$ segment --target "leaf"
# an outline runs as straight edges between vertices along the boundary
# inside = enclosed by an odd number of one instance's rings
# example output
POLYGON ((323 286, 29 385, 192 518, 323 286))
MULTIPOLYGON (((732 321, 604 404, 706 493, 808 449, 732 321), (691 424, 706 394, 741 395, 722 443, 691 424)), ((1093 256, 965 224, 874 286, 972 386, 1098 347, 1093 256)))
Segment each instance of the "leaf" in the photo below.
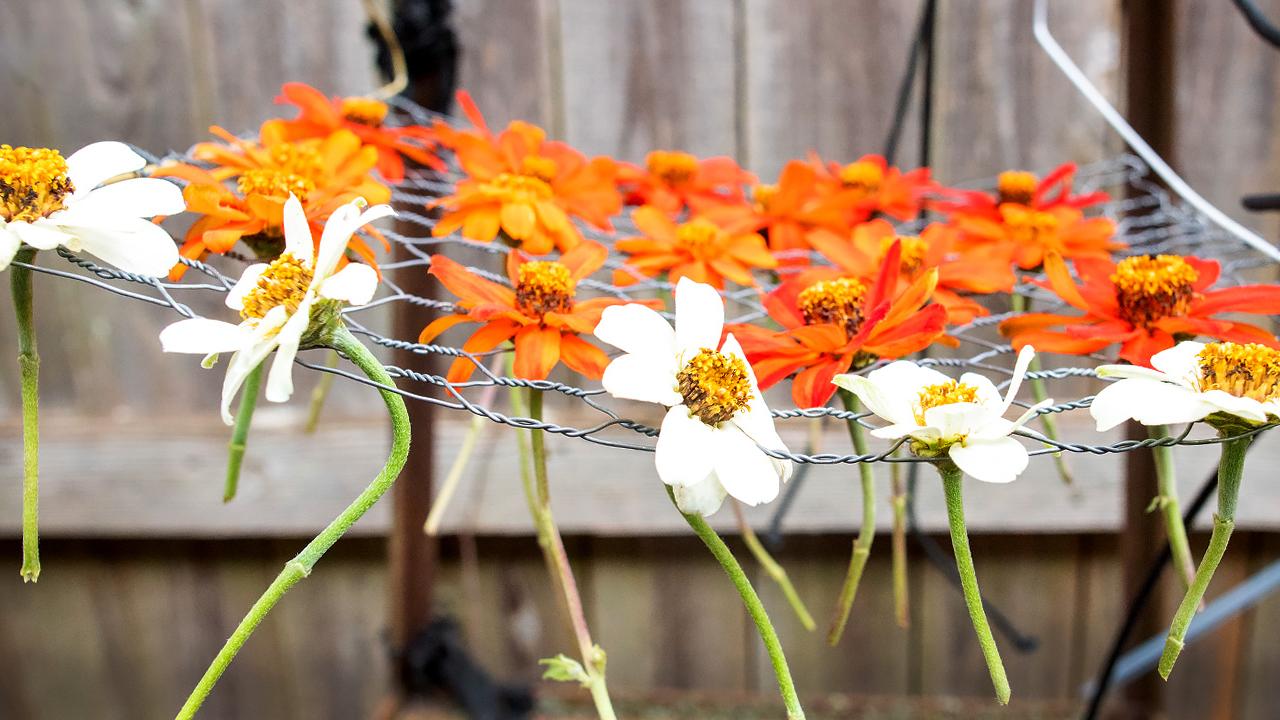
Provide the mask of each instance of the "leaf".
POLYGON ((563 654, 560 654, 552 658, 546 658, 539 660, 539 664, 547 667, 543 675, 543 679, 565 682, 577 682, 585 686, 589 686, 592 680, 579 662, 563 654))

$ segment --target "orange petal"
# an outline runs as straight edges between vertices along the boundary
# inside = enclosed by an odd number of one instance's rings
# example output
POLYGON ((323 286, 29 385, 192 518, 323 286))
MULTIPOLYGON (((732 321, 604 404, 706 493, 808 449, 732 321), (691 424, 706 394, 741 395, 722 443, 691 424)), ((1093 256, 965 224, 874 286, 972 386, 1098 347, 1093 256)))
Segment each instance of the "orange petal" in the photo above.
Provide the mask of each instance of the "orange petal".
POLYGON ((609 363, 609 358, 601 349, 583 340, 577 336, 568 334, 561 336, 560 357, 569 368, 589 379, 597 380, 601 378, 606 367, 609 363))
POLYGON ((560 358, 561 332, 555 329, 537 326, 526 326, 515 335, 515 358, 513 370, 515 376, 527 380, 544 380, 560 358))

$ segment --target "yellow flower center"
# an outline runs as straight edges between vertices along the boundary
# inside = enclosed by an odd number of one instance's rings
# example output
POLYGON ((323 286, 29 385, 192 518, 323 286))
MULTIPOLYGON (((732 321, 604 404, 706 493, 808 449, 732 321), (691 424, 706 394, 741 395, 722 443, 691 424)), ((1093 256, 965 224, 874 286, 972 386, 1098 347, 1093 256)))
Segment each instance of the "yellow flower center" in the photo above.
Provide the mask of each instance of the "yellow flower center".
POLYGON ((549 184, 537 177, 507 173, 502 173, 489 182, 483 184, 480 189, 480 193, 485 197, 496 202, 530 204, 551 199, 554 193, 549 184))
POLYGON ((920 390, 918 396, 914 414, 916 422, 921 425, 925 424, 925 414, 927 410, 936 407, 959 403, 972 403, 977 402, 977 388, 973 386, 952 380, 943 383, 927 386, 920 390))
POLYGON ((322 161, 317 148, 296 144, 279 144, 269 150, 270 165, 248 170, 241 174, 237 181, 237 187, 243 195, 259 195, 277 198, 287 198, 290 192, 304 202, 307 195, 317 187, 317 178, 321 175, 322 161))
POLYGON ((1147 327, 1162 318, 1183 316, 1187 313, 1194 296, 1193 286, 1199 276, 1197 270, 1180 257, 1175 255, 1129 257, 1120 261, 1110 279, 1115 286, 1120 316, 1135 326, 1147 327))
POLYGON ((646 157, 646 165, 650 174, 660 178, 669 185, 679 185, 686 182, 694 176, 698 169, 698 162, 696 157, 688 153, 675 151, 659 151, 650 152, 646 157))
POLYGON ((556 162, 550 158, 534 155, 528 155, 523 158, 522 163, 522 174, 528 176, 541 180, 545 183, 549 183, 556 177, 558 170, 556 162))
POLYGON ((895 241, 901 241, 900 260, 900 272, 907 276, 914 276, 924 265, 928 250, 928 243, 917 236, 899 236, 897 237, 886 237, 881 240, 881 259, 886 255, 895 241))
POLYGON ((702 250, 714 244, 722 235, 724 231, 714 223, 704 218, 698 217, 680 225, 676 232, 676 241, 679 246, 693 252, 702 250))
POLYGON ((762 184, 752 187, 752 195, 754 202, 759 210, 766 213, 770 212, 770 206, 779 193, 779 187, 775 184, 762 184))
POLYGON ((869 195, 878 191, 884 179, 884 171, 878 164, 868 161, 858 161, 843 166, 839 172, 839 177, 843 185, 847 188, 859 191, 859 195, 864 196, 869 195))
POLYGON ((1258 344, 1238 344, 1229 342, 1207 344, 1199 354, 1199 385, 1201 391, 1220 390, 1237 397, 1246 397, 1262 402, 1280 398, 1280 351, 1258 344))
POLYGON ((574 285, 569 269, 561 263, 553 261, 530 261, 520 266, 518 270, 518 280, 516 288, 516 302, 519 309, 527 314, 538 317, 550 312, 569 312, 573 306, 574 285))
POLYGON ((1001 172, 997 181, 998 203, 1014 203, 1029 205, 1033 199, 1036 188, 1039 182, 1035 174, 1024 171, 1010 171, 1001 172))
POLYGON ((75 190, 66 175, 67 169, 65 160, 57 150, 44 148, 15 147, 5 144, 0 146, 0 220, 30 222, 49 215, 63 208, 63 199, 75 190))
POLYGON ((1048 247, 1056 247, 1058 243, 1059 219, 1053 214, 1034 210, 1030 211, 1001 206, 1001 214, 1013 240, 1021 244, 1038 244, 1048 247))
POLYGON ((747 407, 752 397, 752 388, 746 366, 741 358, 704 348, 677 373, 678 388, 685 406, 705 424, 714 426, 730 419, 740 410, 747 407))
POLYGON ((286 251, 270 263, 260 276, 255 287, 243 298, 243 307, 240 314, 243 319, 260 319, 275 307, 283 305, 291 316, 295 312, 304 298, 313 278, 313 270, 301 260, 286 251))
POLYGON ((362 97, 350 97, 342 100, 340 110, 343 118, 349 121, 373 127, 380 127, 387 116, 389 108, 385 103, 375 99, 362 97))
POLYGON ((797 303, 806 324, 834 324, 843 328, 850 338, 857 333, 864 320, 862 304, 867 288, 862 282, 854 278, 839 278, 816 282, 798 294, 797 303))

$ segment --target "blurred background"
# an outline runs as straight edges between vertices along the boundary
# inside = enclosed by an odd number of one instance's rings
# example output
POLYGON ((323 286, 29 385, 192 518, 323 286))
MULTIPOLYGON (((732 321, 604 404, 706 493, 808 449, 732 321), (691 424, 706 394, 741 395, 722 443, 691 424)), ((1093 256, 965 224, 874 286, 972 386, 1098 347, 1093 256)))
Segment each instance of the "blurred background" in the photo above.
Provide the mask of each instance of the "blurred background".
MULTIPOLYGON (((338 381, 316 436, 300 433, 310 384, 288 406, 260 407, 238 499, 219 502, 227 433, 214 411, 220 374, 203 373, 191 358, 162 356, 155 335, 171 315, 74 284, 40 277, 36 304, 43 369, 42 525, 45 572, 35 587, 9 575, 0 585, 0 717, 135 719, 170 715, 244 611, 293 553, 365 484, 386 450, 384 415, 376 395, 338 381)), ((816 0, 456 0, 453 21, 460 49, 458 85, 471 91, 492 126, 526 118, 586 152, 637 161, 655 147, 732 156, 765 179, 810 149, 842 162, 883 149, 921 3, 816 0)), ((831 716, 939 716, 1068 717, 1079 711, 1082 688, 1102 663, 1126 603, 1123 461, 1076 457, 1078 486, 1063 489, 1048 462, 1039 462, 1015 487, 971 495, 971 525, 982 588, 1039 647, 1024 654, 1002 637, 1015 699, 1008 711, 991 711, 987 678, 960 596, 912 548, 910 629, 893 625, 887 539, 877 542, 845 641, 833 650, 798 626, 772 584, 761 582, 804 696, 830 699, 831 716)), ((0 142, 73 149, 97 139, 121 139, 160 154, 207 139, 210 123, 241 133, 284 111, 271 103, 284 81, 304 81, 332 95, 361 94, 379 85, 365 10, 357 0, 0 0, 0 142)), ((718 703, 771 695, 775 681, 732 587, 668 506, 647 457, 558 438, 551 460, 582 485, 558 489, 557 510, 617 696, 645 699, 685 690, 718 703)), ((1227 0, 1157 3, 1051 2, 1052 31, 1093 82, 1130 116, 1146 82, 1172 93, 1172 114, 1161 143, 1175 168, 1208 199, 1270 239, 1280 230, 1277 220, 1240 211, 1241 194, 1280 190, 1280 53, 1260 40, 1227 0), (1130 5, 1145 5, 1168 33, 1171 73, 1129 80, 1130 5)), ((943 0, 938 6, 932 80, 916 85, 933 105, 928 128, 909 120, 897 163, 914 168, 926 137, 935 174, 945 183, 1115 156, 1122 143, 1034 44, 1028 2, 943 0)), ((280 605, 223 678, 201 718, 360 718, 376 716, 392 686, 386 540, 392 508, 384 501, 280 605)), ((515 451, 507 427, 488 430, 449 519, 433 584, 437 608, 460 619, 466 648, 496 677, 516 684, 537 679, 536 660, 573 647, 550 590, 515 478, 515 451)), ((1271 597, 1188 650, 1168 686, 1140 683, 1116 698, 1110 712, 1139 717, 1268 718, 1280 702, 1280 599, 1271 597)), ((842 579, 858 508, 847 468, 822 468, 792 512, 780 558, 822 624, 842 579)), ((1260 488, 1248 503, 1212 594, 1275 558, 1280 548, 1280 491, 1260 488)), ((0 375, 0 545, 18 565, 20 450, 17 371, 0 375)), ((446 468, 465 432, 467 418, 443 415, 436 424, 436 464, 446 468)), ((945 530, 937 489, 924 483, 921 524, 928 533, 945 530)), ((1185 493, 1198 484, 1215 458, 1183 448, 1185 493)), ((0 356, 17 354, 12 316, 0 311, 0 356)), ((1152 627, 1159 631, 1179 597, 1168 584, 1152 627)), ((1253 487, 1271 480, 1259 459, 1253 487)), ((1280 0, 1267 0, 1261 9, 1280 18, 1280 0)))

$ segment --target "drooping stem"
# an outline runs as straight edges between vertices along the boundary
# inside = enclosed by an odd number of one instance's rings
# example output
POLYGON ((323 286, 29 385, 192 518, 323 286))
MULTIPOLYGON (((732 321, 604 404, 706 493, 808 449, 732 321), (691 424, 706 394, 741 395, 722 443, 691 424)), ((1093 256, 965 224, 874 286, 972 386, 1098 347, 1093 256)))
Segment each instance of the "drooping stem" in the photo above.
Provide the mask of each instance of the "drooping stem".
POLYGON ((1234 528, 1234 517, 1246 451, 1252 440, 1251 436, 1222 442, 1221 457, 1218 472, 1218 510, 1214 517, 1214 523, 1209 544, 1202 558, 1193 580, 1175 614, 1158 667, 1161 677, 1167 680, 1183 647, 1186 634, 1193 617, 1203 598, 1215 572, 1222 559, 1234 528))
MULTIPOLYGON (((1073 484, 1073 475, 1065 455, 1059 451, 1053 454, 1055 466, 1063 482, 1067 484, 1073 484)), ((1044 431, 1044 435, 1051 440, 1057 440, 1059 436, 1056 421, 1056 415, 1052 413, 1043 413, 1040 418, 1044 431)), ((1038 403, 1042 402, 1048 398, 1047 392, 1043 378, 1033 377, 1027 380, 1031 388, 1034 400, 1038 403)), ((1031 298, 1014 292, 1011 296, 1011 309, 1015 312, 1028 312, 1031 308, 1031 298)), ((1036 355, 1028 366, 1028 372, 1035 372, 1041 369, 1040 359, 1036 355)))
MULTIPOLYGON (((254 604, 218 654, 177 715, 178 720, 192 719, 237 653, 264 618, 289 589, 309 575, 315 565, 330 547, 390 489, 404 465, 410 445, 410 429, 408 413, 401 395, 387 390, 380 390, 390 416, 392 429, 392 444, 388 459, 382 469, 368 487, 295 557, 286 564, 283 570, 254 604)), ((394 386, 394 381, 386 372, 377 358, 343 327, 339 326, 331 338, 332 346, 347 357, 362 370, 369 379, 383 385, 394 386)))
MULTIPOLYGON (((745 573, 725 543, 700 515, 681 513, 690 526, 711 552, 734 584, 755 624, 764 644, 777 680, 787 713, 787 720, 802 720, 805 716, 799 700, 781 644, 765 609, 745 573)), ((675 499, 672 490, 668 487, 668 493, 674 505, 675 499)))
MULTIPOLYGON (((833 646, 838 643, 846 626, 869 556, 875 532, 875 486, 871 463, 858 463, 861 482, 862 500, 862 525, 854 542, 849 566, 837 602, 827 637, 828 644, 833 646)), ((862 425, 850 418, 846 423, 856 453, 864 456, 867 452, 867 445, 862 425)), ((842 388, 839 392, 846 409, 854 413, 859 412, 860 406, 856 396, 842 388)))
MULTIPOLYGON (((25 582, 37 582, 41 571, 39 554, 38 521, 39 425, 39 359, 33 317, 32 270, 14 263, 10 268, 12 296, 18 333, 23 427, 22 544, 22 562, 20 573, 25 582)), ((31 263, 34 257, 36 249, 22 246, 13 258, 17 263, 31 263)))
MULTIPOLYGON (((536 527, 538 540, 554 582, 558 589, 578 645, 586 677, 583 683, 589 690, 601 720, 614 720, 616 716, 607 689, 605 677, 606 653, 592 641, 579 590, 559 531, 552 513, 543 430, 530 430, 530 456, 533 472, 533 488, 529 489, 527 473, 525 473, 526 495, 536 527)), ((530 387, 527 397, 529 418, 542 420, 542 392, 530 387)))
POLYGON ((742 538, 760 565, 779 587, 805 629, 812 632, 816 626, 812 616, 790 580, 786 571, 766 549, 747 520, 739 503, 733 500, 732 505, 742 538))
POLYGON ((962 489, 963 473, 953 464, 945 460, 937 465, 943 483, 952 543, 957 569, 968 611, 992 680, 998 702, 1003 705, 1009 703, 1010 691, 1005 670, 987 620, 980 593, 968 540, 964 514, 962 489))
POLYGON ((459 485, 474 449, 487 421, 483 416, 473 416, 461 446, 432 504, 424 525, 424 533, 430 536, 437 535, 445 513, 459 485))
POLYGON ((243 459, 246 451, 248 436, 257 402, 265 363, 261 363, 246 375, 228 449, 228 461, 224 486, 224 502, 230 502, 236 496, 243 459))
POLYGON ((902 476, 902 465, 898 463, 889 463, 891 480, 891 498, 893 514, 892 539, 892 578, 895 618, 899 627, 905 629, 909 627, 909 592, 907 570, 906 521, 906 505, 907 499, 905 486, 902 476))
MULTIPOLYGON (((321 413, 336 376, 332 373, 325 372, 320 374, 319 380, 312 392, 309 402, 308 413, 304 428, 304 433, 313 434, 317 429, 321 413)), ((330 350, 326 355, 325 367, 332 369, 338 366, 338 355, 336 351, 330 350)))
MULTIPOLYGON (((1190 549, 1186 529, 1182 519, 1176 484, 1176 473, 1171 445, 1157 445, 1152 447, 1159 494, 1156 503, 1164 517, 1173 562, 1185 590, 1191 586, 1195 575, 1195 565, 1190 549)), ((1167 430, 1165 426, 1156 425, 1149 428, 1150 437, 1154 439, 1165 437, 1167 430)))

